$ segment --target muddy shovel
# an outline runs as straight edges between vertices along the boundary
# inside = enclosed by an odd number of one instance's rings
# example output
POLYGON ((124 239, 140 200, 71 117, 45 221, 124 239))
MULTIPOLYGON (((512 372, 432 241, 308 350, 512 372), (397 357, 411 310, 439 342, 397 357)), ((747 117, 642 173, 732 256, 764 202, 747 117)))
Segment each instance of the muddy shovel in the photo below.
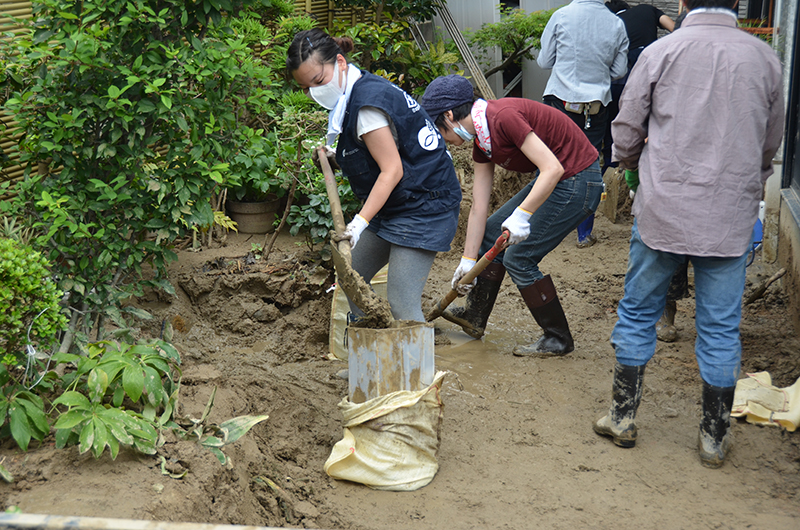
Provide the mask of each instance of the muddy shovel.
MULTIPOLYGON (((380 297, 374 292, 361 275, 352 268, 351 261, 351 245, 349 240, 342 240, 338 242, 331 240, 332 255, 338 284, 353 303, 365 313, 366 327, 381 328, 389 328, 393 321, 391 310, 388 301, 380 297)), ((346 227, 341 207, 337 184, 323 146, 318 151, 320 166, 323 172, 324 176, 333 219, 335 232, 340 235, 345 231, 346 227)))
MULTIPOLYGON (((508 239, 510 235, 506 229, 498 238, 492 248, 487 251, 470 271, 460 279, 459 284, 463 285, 471 283, 496 257, 507 245, 508 239)), ((458 295, 458 291, 451 289, 433 308, 425 317, 427 322, 430 322, 441 316, 444 311, 458 295)))

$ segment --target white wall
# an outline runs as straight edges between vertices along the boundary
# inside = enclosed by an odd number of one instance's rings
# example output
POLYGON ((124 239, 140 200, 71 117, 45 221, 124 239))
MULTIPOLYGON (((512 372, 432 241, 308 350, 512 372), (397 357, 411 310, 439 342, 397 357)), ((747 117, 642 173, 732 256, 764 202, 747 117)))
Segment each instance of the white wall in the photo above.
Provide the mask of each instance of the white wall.
MULTIPOLYGON (((543 70, 537 65, 535 61, 524 60, 522 66, 523 75, 522 84, 522 93, 523 97, 537 101, 541 101, 546 84, 550 74, 550 70, 543 70)), ((528 12, 551 9, 570 3, 566 0, 520 0, 520 8, 528 12)), ((533 54, 538 57, 538 50, 533 54)))

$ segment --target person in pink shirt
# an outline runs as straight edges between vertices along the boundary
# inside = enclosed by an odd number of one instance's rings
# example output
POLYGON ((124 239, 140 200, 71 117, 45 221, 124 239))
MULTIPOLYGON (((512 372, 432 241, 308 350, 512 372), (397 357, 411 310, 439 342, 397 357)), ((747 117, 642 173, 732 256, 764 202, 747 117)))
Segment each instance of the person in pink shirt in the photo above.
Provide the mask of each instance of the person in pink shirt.
POLYGON ((618 306, 618 319, 611 336, 616 358, 611 403, 608 414, 593 423, 594 430, 622 447, 634 447, 638 435, 634 417, 641 399, 645 366, 655 353, 657 322, 664 309, 670 278, 687 257, 694 269, 697 338, 694 350, 702 379, 702 414, 697 445, 702 466, 721 467, 732 445, 730 413, 741 361, 739 326, 747 256, 766 178, 773 172, 772 159, 781 142, 784 116, 780 61, 769 45, 737 28, 735 0, 685 0, 690 11, 679 30, 649 45, 642 52, 621 96, 619 114, 612 124, 613 158, 629 171, 638 171, 639 183, 632 209, 634 217, 624 295, 618 306))

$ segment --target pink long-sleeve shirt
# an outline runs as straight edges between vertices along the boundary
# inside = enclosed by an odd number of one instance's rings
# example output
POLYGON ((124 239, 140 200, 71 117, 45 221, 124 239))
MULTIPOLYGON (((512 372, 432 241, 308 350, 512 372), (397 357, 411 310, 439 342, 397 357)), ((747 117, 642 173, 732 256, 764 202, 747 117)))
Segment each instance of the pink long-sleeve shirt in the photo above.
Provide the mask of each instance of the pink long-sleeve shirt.
POLYGON ((783 130, 784 112, 780 63, 775 53, 767 44, 737 28, 735 19, 727 14, 697 13, 687 17, 680 29, 645 48, 632 71, 621 98, 619 115, 612 124, 613 158, 627 168, 639 167, 640 183, 632 206, 642 240, 650 248, 684 255, 727 257, 741 256, 747 251, 766 179, 772 172, 772 159, 780 144, 783 130))

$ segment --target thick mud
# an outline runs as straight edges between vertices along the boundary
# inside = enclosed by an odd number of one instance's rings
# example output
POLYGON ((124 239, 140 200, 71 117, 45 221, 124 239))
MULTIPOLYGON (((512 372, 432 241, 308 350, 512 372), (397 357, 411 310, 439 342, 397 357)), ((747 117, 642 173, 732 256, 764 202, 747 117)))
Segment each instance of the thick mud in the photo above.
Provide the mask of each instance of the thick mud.
MULTIPOLYGON (((442 389, 444 412, 437 477, 426 487, 410 493, 383 492, 326 477, 322 466, 343 432, 338 403, 348 394, 347 381, 335 376, 346 364, 328 358, 333 266, 292 238, 281 235, 266 263, 247 254, 261 236, 229 235, 226 247, 182 252, 170 275, 178 293, 173 297, 152 293, 134 302, 157 317, 140 323, 142 336, 159 336, 165 322, 172 323, 175 344, 183 358, 179 416, 200 418, 214 388, 217 396, 209 420, 217 423, 246 413, 270 416, 225 451, 232 461, 225 467, 209 452, 193 442, 168 439, 154 458, 123 450, 115 461, 78 454, 77 448, 55 451, 52 438, 23 454, 6 441, 0 455, 16 482, 0 485, 3 506, 18 506, 23 512, 192 522, 331 529, 504 528, 747 528, 796 529, 800 523, 800 440, 795 433, 733 421, 735 445, 725 465, 717 471, 701 467, 697 452, 701 383, 694 355, 693 299, 678 301, 678 342, 661 343, 645 374, 643 399, 636 420, 639 436, 635 449, 622 449, 592 431, 592 422, 607 412, 615 357, 608 341, 623 290, 631 217, 623 210, 614 225, 601 216, 596 222, 597 245, 579 250, 571 236, 542 262, 542 270, 552 276, 575 338, 576 350, 563 358, 533 359, 512 356, 514 346, 535 341, 539 332, 514 285, 506 278, 483 340, 473 340, 443 318, 436 322, 436 369, 449 371, 442 389)), ((800 342, 788 316, 782 281, 775 282, 763 297, 745 307, 742 324, 743 372, 769 370, 777 386, 788 386, 800 377, 800 342)), ((463 222, 451 252, 437 256, 425 293, 426 310, 445 295, 462 249, 463 222)), ((528 175, 499 174, 497 205, 527 181, 528 175)), ((748 271, 748 293, 778 268, 757 258, 748 271)), ((468 190, 461 215, 464 221, 469 207, 468 190)))

